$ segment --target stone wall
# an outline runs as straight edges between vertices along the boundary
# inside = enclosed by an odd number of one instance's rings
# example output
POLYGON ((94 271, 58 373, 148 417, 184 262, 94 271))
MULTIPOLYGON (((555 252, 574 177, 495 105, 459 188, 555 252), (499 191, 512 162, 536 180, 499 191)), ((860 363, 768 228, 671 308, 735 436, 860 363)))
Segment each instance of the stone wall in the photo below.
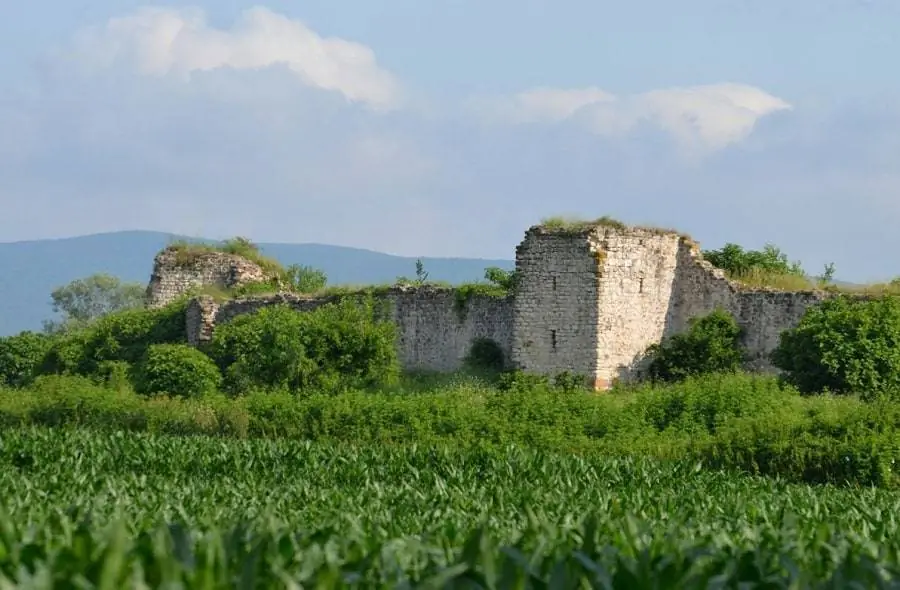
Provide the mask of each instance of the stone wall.
POLYGON ((530 373, 553 374, 566 371, 592 378, 596 378, 598 319, 599 315, 598 294, 600 283, 601 260, 598 256, 598 246, 595 233, 589 231, 573 236, 536 226, 530 229, 516 251, 516 268, 519 274, 517 291, 513 302, 512 361, 517 368, 530 373))
MULTIPOLYGON (((808 307, 819 303, 827 296, 818 292, 785 292, 768 289, 750 289, 726 278, 723 272, 702 259, 698 245, 685 236, 664 230, 597 225, 580 228, 531 227, 515 253, 519 278, 515 296, 501 298, 475 294, 461 309, 456 289, 428 287, 396 287, 377 295, 387 306, 397 328, 399 357, 407 370, 457 371, 475 338, 491 338, 502 347, 511 365, 532 373, 553 374, 565 371, 585 376, 600 390, 617 380, 630 381, 641 377, 646 365, 644 355, 647 347, 686 330, 694 319, 721 307, 732 314, 744 331, 742 342, 749 359, 748 368, 761 371, 774 370, 767 358, 777 345, 782 331, 795 327, 808 307)), ((165 250, 157 258, 148 291, 152 305, 162 305, 194 287, 208 283, 226 288, 265 278, 262 268, 241 258, 221 253, 203 254, 188 264, 176 260, 177 252, 165 250)), ((284 294, 235 300, 217 304, 210 297, 194 299, 187 311, 188 335, 194 345, 210 339, 216 325, 268 305, 282 303, 306 312, 335 299, 284 294)))
POLYGON ((677 234, 641 229, 627 231, 605 228, 602 233, 601 245, 604 256, 599 295, 600 316, 597 352, 597 378, 595 385, 599 388, 607 388, 615 379, 627 381, 638 375, 645 364, 644 352, 651 344, 658 343, 665 336, 670 318, 677 267, 680 238, 677 234))
POLYGON ((671 317, 666 332, 666 336, 687 330, 690 319, 704 315, 719 307, 731 313, 743 330, 742 345, 748 357, 748 368, 763 372, 776 371, 767 357, 777 347, 781 332, 796 326, 809 306, 821 303, 827 296, 824 292, 808 291, 789 292, 762 288, 749 288, 726 278, 723 271, 714 267, 703 259, 696 244, 682 239, 679 250, 677 275, 671 317))
MULTIPOLYGON (((408 370, 452 372, 461 368, 473 341, 478 338, 489 338, 497 342, 509 359, 512 336, 512 299, 477 294, 460 301, 455 290, 430 287, 397 287, 375 295, 376 299, 387 304, 386 308, 397 328, 397 341, 398 353, 402 366, 408 370)), ((325 297, 310 297, 284 293, 265 297, 252 297, 236 299, 219 304, 210 297, 197 297, 190 302, 187 312, 187 330, 189 342, 194 346, 211 339, 216 326, 239 315, 252 312, 266 306, 285 304, 299 311, 310 311, 320 306, 337 300, 337 296, 325 297)))
POLYGON ((187 252, 174 248, 167 248, 159 253, 154 260, 154 266, 147 290, 148 307, 161 307, 194 289, 203 286, 210 286, 226 289, 249 283, 267 280, 268 275, 260 266, 240 256, 220 252, 210 251, 187 252))
POLYGON ((577 229, 549 229, 536 226, 530 229, 516 253, 521 286, 513 303, 513 329, 512 358, 514 365, 528 372, 550 374, 567 371, 586 376, 599 390, 609 387, 615 380, 632 381, 641 378, 646 367, 646 348, 688 328, 691 320, 721 308, 732 314, 744 331, 742 344, 748 357, 748 368, 759 371, 774 371, 767 357, 777 345, 782 331, 796 326, 808 306, 820 303, 826 295, 816 292, 786 292, 769 289, 751 289, 726 278, 724 272, 702 259, 698 245, 685 236, 665 230, 600 226, 577 229))

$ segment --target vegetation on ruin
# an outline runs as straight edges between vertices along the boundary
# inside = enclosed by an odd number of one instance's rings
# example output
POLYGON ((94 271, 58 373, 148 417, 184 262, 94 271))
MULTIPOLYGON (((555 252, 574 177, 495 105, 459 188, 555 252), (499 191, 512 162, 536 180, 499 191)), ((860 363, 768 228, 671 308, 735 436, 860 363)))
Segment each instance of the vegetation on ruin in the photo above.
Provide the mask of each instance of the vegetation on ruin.
POLYGON ((772 288, 789 291, 806 291, 823 287, 830 282, 833 274, 833 265, 826 267, 826 272, 818 279, 809 276, 798 261, 789 261, 788 256, 773 244, 766 244, 762 250, 750 250, 733 243, 728 243, 718 250, 706 250, 702 252, 703 258, 718 268, 724 270, 727 277, 750 287, 772 288))
POLYGON ((564 233, 579 233, 599 226, 608 227, 621 230, 625 230, 628 226, 624 223, 609 216, 605 216, 594 219, 587 219, 575 217, 559 216, 554 216, 545 218, 540 221, 540 226, 546 230, 564 233))
POLYGON ((219 242, 212 243, 177 240, 170 243, 167 249, 176 253, 175 260, 176 264, 187 266, 193 265, 200 259, 212 253, 223 253, 242 257, 256 264, 261 268, 274 276, 282 276, 285 272, 285 268, 275 259, 264 255, 258 246, 247 238, 238 236, 219 242))

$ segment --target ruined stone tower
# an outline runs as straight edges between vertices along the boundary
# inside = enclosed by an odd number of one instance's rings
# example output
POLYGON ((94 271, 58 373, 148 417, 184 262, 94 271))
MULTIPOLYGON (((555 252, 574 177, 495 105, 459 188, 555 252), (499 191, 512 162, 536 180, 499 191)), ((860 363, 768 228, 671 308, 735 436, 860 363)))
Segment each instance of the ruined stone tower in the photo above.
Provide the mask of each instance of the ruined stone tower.
POLYGON ((210 286, 226 289, 273 278, 257 264, 241 256, 216 251, 199 249, 192 251, 176 247, 170 247, 163 250, 155 257, 153 269, 147 289, 148 308, 162 307, 181 296, 198 287, 210 286))
POLYGON ((640 369, 640 356, 649 345, 662 339, 669 321, 681 235, 669 232, 596 224, 558 227, 537 226, 530 228, 517 250, 516 260, 520 284, 515 301, 512 357, 518 367, 528 372, 551 374, 567 371, 588 377, 597 389, 605 389, 616 379, 628 379, 640 369))
POLYGON ((691 320, 721 307, 733 315, 744 330, 743 343, 750 369, 771 370, 768 355, 777 344, 780 332, 796 325, 808 306, 821 302, 821 294, 813 292, 789 292, 745 287, 726 278, 723 272, 702 259, 698 245, 688 237, 669 230, 625 226, 601 220, 591 223, 532 226, 515 252, 520 285, 513 301, 513 330, 511 358, 515 366, 529 373, 554 374, 565 371, 587 377, 596 389, 607 389, 616 380, 627 382, 640 378, 646 367, 645 353, 648 347, 688 328, 691 320))

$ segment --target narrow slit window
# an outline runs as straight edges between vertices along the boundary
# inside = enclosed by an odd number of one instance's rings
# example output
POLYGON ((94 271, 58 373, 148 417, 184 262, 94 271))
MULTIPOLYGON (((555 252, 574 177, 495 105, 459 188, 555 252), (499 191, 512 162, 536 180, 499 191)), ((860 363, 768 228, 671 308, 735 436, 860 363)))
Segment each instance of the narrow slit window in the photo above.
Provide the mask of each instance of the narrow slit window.
POLYGON ((552 288, 555 292, 557 289, 557 278, 554 276, 552 279, 552 288))
POLYGON ((551 330, 551 342, 552 350, 555 351, 557 347, 557 331, 555 330, 551 330))
POLYGON ((640 278, 639 281, 639 293, 643 293, 644 278, 640 278))

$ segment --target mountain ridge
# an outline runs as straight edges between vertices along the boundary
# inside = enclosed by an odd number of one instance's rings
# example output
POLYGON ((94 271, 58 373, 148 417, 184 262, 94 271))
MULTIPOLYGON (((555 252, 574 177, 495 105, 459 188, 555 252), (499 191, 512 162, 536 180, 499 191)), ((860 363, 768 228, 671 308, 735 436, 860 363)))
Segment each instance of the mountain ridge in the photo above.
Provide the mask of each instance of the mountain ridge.
MULTIPOLYGON (((155 255, 173 241, 183 239, 213 243, 218 240, 147 230, 125 230, 69 237, 0 242, 0 337, 24 330, 39 330, 43 320, 54 318, 50 296, 52 290, 79 278, 102 272, 117 276, 123 281, 148 283, 155 255)), ((482 279, 485 267, 496 266, 506 269, 514 268, 514 260, 453 257, 414 257, 394 255, 363 248, 313 243, 259 242, 260 251, 285 265, 302 264, 324 270, 330 284, 374 284, 394 281, 398 276, 414 276, 416 259, 421 258, 430 279, 458 283, 482 279)))

